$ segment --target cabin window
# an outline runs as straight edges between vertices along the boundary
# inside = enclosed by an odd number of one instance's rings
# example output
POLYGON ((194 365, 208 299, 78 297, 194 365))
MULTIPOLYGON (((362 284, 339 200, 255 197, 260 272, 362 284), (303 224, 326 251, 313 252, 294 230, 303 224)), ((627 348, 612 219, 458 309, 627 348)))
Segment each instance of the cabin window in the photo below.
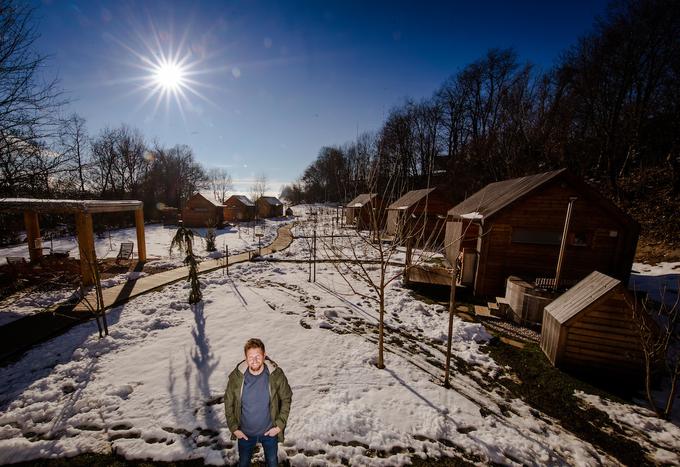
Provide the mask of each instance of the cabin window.
POLYGON ((588 238, 588 234, 584 231, 578 231, 576 232, 571 232, 569 235, 569 244, 572 246, 581 246, 585 247, 589 245, 588 238))
POLYGON ((561 232, 541 230, 517 229, 513 229, 512 234, 512 243, 547 245, 560 245, 561 241, 561 232))

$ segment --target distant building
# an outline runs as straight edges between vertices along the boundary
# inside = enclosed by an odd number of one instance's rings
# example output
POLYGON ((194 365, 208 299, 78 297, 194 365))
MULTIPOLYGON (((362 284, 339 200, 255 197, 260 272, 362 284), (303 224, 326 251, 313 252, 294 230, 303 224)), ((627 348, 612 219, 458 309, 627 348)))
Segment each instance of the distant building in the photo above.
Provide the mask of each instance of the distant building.
POLYGON ((256 206, 258 217, 263 218, 280 217, 284 217, 284 206, 282 202, 276 197, 263 196, 256 201, 256 206))
POLYGON ((179 217, 179 209, 174 207, 167 206, 163 206, 158 209, 160 215, 161 221, 164 225, 177 225, 179 217))
POLYGON ((442 244, 444 237, 446 216, 448 211, 453 205, 438 189, 434 188, 409 191, 387 207, 386 231, 388 236, 395 237, 402 242, 409 238, 413 239, 413 245, 429 245, 442 244))
POLYGON ((209 199, 201 194, 196 192, 186 203, 182 211, 182 220, 184 225, 190 227, 206 227, 210 225, 222 226, 224 219, 224 206, 219 202, 209 199))
POLYGON ((227 222, 248 221, 254 219, 255 215, 255 204, 248 197, 241 195, 233 195, 224 202, 224 220, 227 222))
POLYGON ((596 190, 577 177, 563 169, 556 171, 491 183, 448 211, 445 246, 447 258, 452 265, 462 251, 466 252, 462 266, 462 277, 469 277, 476 296, 493 296, 502 293, 508 276, 515 276, 532 283, 536 278, 554 278, 560 250, 567 209, 571 198, 575 196, 565 247, 561 276, 566 281, 579 281, 595 270, 608 274, 627 284, 639 235, 639 224, 596 190))
POLYGON ((375 227, 381 229, 385 221, 385 213, 383 199, 375 193, 361 194, 351 201, 345 207, 345 217, 346 225, 350 226, 354 226, 359 230, 366 230, 375 227))
POLYGON ((554 366, 581 372, 601 372, 623 374, 641 374, 644 362, 644 356, 639 332, 633 313, 635 299, 620 281, 599 272, 595 271, 544 308, 540 344, 543 351, 554 366))

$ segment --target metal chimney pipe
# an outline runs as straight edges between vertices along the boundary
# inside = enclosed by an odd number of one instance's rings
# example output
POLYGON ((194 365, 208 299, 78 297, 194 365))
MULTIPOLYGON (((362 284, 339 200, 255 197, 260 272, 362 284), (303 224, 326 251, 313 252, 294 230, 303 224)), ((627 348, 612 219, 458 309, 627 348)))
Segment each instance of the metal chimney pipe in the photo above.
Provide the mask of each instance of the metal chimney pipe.
POLYGON ((553 288, 555 291, 558 287, 562 268, 568 233, 573 206, 574 203, 577 199, 577 197, 570 197, 566 215, 565 219, 564 228, 561 240, 561 244, 558 259, 553 288))

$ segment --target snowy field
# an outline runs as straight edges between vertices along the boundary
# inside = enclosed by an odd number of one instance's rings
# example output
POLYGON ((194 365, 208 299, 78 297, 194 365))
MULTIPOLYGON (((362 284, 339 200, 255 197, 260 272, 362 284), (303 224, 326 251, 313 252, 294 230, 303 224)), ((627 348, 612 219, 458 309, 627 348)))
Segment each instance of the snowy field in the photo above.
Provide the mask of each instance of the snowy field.
MULTIPOLYGON (((454 456, 479 464, 530 465, 620 465, 614 458, 561 427, 558 421, 501 391, 498 384, 482 384, 503 377, 503 371, 483 349, 490 337, 481 324, 454 320, 452 390, 441 387, 448 317, 445 307, 418 302, 397 278, 389 285, 386 306, 386 370, 377 370, 377 311, 374 292, 355 275, 325 262, 317 266, 317 283, 309 283, 307 264, 265 260, 230 267, 230 277, 220 270, 201 276, 204 301, 193 308, 187 304, 188 286, 184 281, 135 299, 109 312, 110 336, 99 340, 95 323, 85 323, 29 351, 21 360, 0 369, 0 464, 41 458, 70 456, 85 452, 119 453, 129 459, 169 461, 198 458, 216 466, 237 462, 236 448, 225 423, 222 397, 229 373, 242 358, 242 346, 250 336, 264 339, 268 355, 283 368, 295 393, 284 444, 279 446, 279 461, 287 460, 294 466, 331 465, 406 465, 414 457, 454 456)), ((643 407, 612 402, 581 391, 575 395, 585 405, 604 410, 627 435, 639 442, 658 463, 679 464, 680 428, 655 418, 643 407)), ((288 249, 271 255, 275 259, 306 259, 310 241, 301 237, 288 249)), ((387 275, 394 278, 400 269, 390 266, 387 275)), ((366 268, 377 276, 377 265, 366 268)))
MULTIPOLYGON (((39 457, 66 456, 88 451, 116 452, 128 458, 150 458, 167 461, 200 457, 210 464, 235 463, 237 455, 225 423, 221 398, 229 371, 240 361, 245 340, 256 335, 265 341, 269 355, 284 368, 294 392, 293 407, 279 457, 297 465, 349 462, 358 465, 402 465, 413 455, 455 455, 502 463, 602 465, 615 462, 611 458, 567 432, 520 401, 512 402, 510 415, 503 415, 499 405, 506 402, 498 394, 484 390, 470 377, 458 372, 453 377, 455 390, 445 390, 437 382, 441 373, 429 360, 442 361, 447 316, 443 307, 419 303, 395 282, 388 302, 386 371, 376 370, 375 311, 373 305, 352 296, 332 269, 319 270, 319 284, 309 284, 304 266, 264 262, 234 266, 231 278, 218 271, 204 277, 204 303, 193 308, 186 305, 187 284, 177 284, 135 300, 111 312, 111 336, 98 340, 94 323, 86 323, 28 353, 20 362, 0 370, 0 378, 5 382, 0 417, 0 462, 14 462, 39 457), (483 417, 480 406, 492 413, 483 417)), ((490 378, 498 371, 495 363, 479 349, 489 336, 481 325, 454 321, 454 349, 456 356, 490 378)))

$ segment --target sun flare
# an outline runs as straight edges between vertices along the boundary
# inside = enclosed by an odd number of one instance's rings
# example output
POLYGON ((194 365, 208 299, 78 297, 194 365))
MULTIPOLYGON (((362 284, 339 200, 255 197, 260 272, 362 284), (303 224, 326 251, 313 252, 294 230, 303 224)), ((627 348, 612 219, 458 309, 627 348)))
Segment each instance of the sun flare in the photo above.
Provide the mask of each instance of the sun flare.
POLYGON ((178 63, 169 62, 158 65, 154 71, 154 80, 163 89, 168 91, 180 89, 184 84, 185 78, 185 71, 178 63))

